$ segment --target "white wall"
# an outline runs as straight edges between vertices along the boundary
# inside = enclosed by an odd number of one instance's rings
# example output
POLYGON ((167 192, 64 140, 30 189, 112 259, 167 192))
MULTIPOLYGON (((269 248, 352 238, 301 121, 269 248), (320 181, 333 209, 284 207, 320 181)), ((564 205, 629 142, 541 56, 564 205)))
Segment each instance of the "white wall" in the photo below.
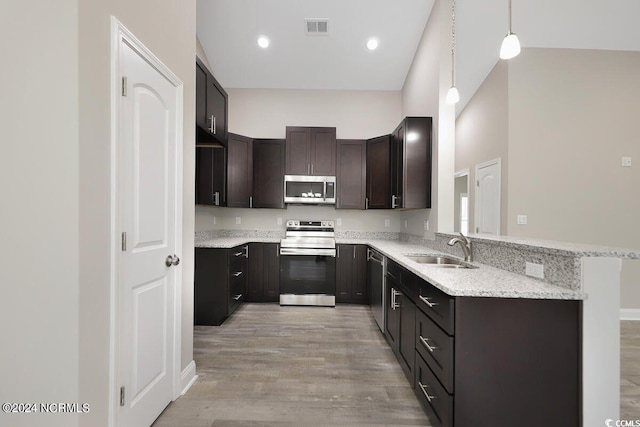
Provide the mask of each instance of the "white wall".
MULTIPOLYGON (((78 2, 73 0, 37 1, 3 1, 0 22, 0 51, 2 55, 1 75, 3 83, 0 105, 2 153, 0 157, 0 180, 3 184, 0 241, 0 286, 2 293, 0 300, 0 334, 2 341, 0 352, 0 402, 77 402, 81 399, 78 386, 78 296, 79 292, 78 201, 78 71, 77 30, 78 2)), ((78 415, 8 414, 0 411, 0 426, 78 426, 78 415)))
POLYGON ((500 227, 502 235, 509 235, 507 224, 507 197, 509 164, 508 159, 508 139, 509 117, 508 67, 509 61, 499 61, 475 93, 456 120, 455 161, 455 167, 456 171, 469 168, 469 187, 469 229, 474 231, 475 223, 475 166, 500 157, 502 178, 501 183, 501 223, 500 227))
MULTIPOLYGON (((109 394, 109 322, 110 198, 109 194, 110 184, 110 16, 114 15, 175 73, 184 83, 184 125, 183 248, 179 254, 183 271, 182 343, 181 360, 183 369, 192 360, 193 290, 194 177, 194 128, 195 110, 196 0, 138 0, 134 2, 123 0, 80 0, 79 19, 79 40, 74 41, 80 57, 80 241, 80 390, 82 399, 92 403, 92 412, 81 417, 81 424, 91 426, 106 425, 109 394)), ((51 68, 56 68, 61 61, 51 61, 51 68)))

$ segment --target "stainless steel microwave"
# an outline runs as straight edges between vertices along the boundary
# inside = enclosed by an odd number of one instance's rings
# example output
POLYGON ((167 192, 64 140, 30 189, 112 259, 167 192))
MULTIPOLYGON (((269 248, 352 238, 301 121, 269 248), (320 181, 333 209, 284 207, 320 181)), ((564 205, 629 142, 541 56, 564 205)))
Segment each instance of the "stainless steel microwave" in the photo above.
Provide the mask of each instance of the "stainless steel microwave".
POLYGON ((292 204, 335 204, 336 182, 336 176, 318 176, 296 175, 285 175, 284 180, 284 202, 292 204))

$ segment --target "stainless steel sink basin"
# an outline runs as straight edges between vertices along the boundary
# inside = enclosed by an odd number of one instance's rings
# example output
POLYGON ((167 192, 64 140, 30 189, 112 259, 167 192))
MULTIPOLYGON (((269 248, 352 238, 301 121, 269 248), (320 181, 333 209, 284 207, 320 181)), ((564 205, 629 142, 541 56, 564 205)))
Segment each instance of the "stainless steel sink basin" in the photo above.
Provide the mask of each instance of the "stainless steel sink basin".
POLYGON ((405 255, 406 257, 415 262, 421 264, 425 264, 431 266, 443 268, 477 268, 460 260, 453 258, 445 256, 425 255, 405 255))

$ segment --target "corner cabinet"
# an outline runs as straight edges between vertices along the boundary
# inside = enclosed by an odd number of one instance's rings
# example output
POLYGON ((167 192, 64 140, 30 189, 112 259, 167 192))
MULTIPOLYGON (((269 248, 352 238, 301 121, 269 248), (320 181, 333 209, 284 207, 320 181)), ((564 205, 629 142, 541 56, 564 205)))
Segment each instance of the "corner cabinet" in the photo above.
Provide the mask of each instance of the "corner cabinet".
POLYGON ((194 294, 194 325, 220 326, 240 305, 246 298, 248 270, 249 248, 247 244, 229 249, 207 248, 195 248, 194 294))
POLYGON ((227 124, 228 96, 226 92, 209 71, 199 58, 196 58, 196 126, 200 128, 204 133, 212 137, 215 142, 226 145, 227 139, 227 124))
POLYGON ((337 175, 337 186, 336 209, 365 209, 366 205, 365 201, 366 197, 366 140, 337 140, 337 159, 336 163, 337 175))
POLYGON ((301 175, 332 176, 336 175, 336 127, 298 127, 286 126, 286 164, 285 171, 287 175, 301 175))

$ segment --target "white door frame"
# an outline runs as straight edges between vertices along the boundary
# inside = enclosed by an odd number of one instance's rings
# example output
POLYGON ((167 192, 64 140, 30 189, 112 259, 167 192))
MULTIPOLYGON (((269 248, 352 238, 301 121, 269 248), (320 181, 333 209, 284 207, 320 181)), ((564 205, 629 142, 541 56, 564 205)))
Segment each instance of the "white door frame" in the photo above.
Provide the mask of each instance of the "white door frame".
MULTIPOLYGON (((502 194, 501 177, 502 173, 501 162, 501 158, 497 158, 475 165, 475 178, 476 182, 478 181, 479 169, 483 168, 488 166, 497 165, 498 171, 498 198, 497 221, 497 236, 501 235, 501 202, 502 194)), ((478 186, 477 185, 473 187, 474 189, 474 210, 475 208, 474 217, 474 227, 477 227, 479 223, 479 199, 477 196, 477 190, 478 186)))
MULTIPOLYGON (((110 232, 110 302, 109 382, 109 398, 108 425, 113 427, 117 426, 117 417, 119 405, 118 345, 119 341, 118 324, 119 278, 120 250, 119 198, 118 177, 119 170, 118 157, 119 98, 121 94, 121 82, 119 74, 120 64, 120 50, 121 42, 125 42, 167 79, 177 90, 176 121, 176 150, 175 154, 176 180, 175 195, 176 199, 175 210, 175 239, 177 251, 182 252, 183 192, 181 181, 183 174, 183 95, 184 87, 182 81, 166 66, 136 37, 112 15, 111 20, 111 108, 110 179, 110 213, 111 217, 110 232)), ((174 362, 171 368, 173 401, 181 395, 181 345, 182 289, 182 266, 177 267, 173 299, 174 333, 171 342, 174 362)))
MULTIPOLYGON (((467 195, 470 194, 470 186, 469 188, 470 180, 470 169, 468 168, 464 168, 454 173, 454 184, 456 178, 465 177, 466 175, 467 187, 467 195)), ((469 213, 467 210, 467 218, 469 221, 469 213)), ((454 226, 454 230, 456 226, 456 224, 455 223, 454 226)), ((454 197, 455 199, 455 194, 454 197)), ((460 214, 461 216, 461 211, 460 214)))

